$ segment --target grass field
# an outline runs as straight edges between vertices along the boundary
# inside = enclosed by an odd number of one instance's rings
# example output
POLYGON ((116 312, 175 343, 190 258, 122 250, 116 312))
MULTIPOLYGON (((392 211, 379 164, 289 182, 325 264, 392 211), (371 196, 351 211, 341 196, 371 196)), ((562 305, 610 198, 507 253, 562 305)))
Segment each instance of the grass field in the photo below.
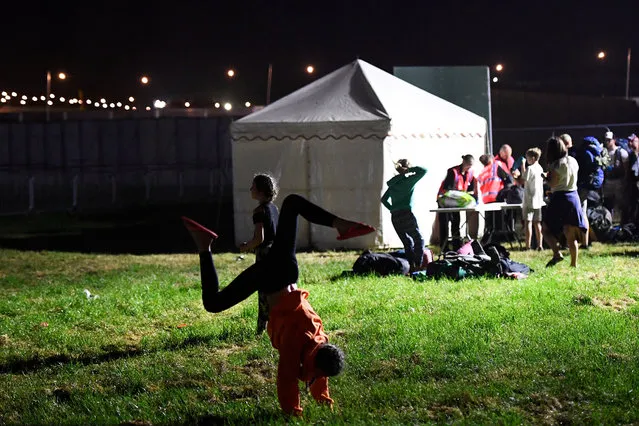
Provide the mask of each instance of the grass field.
MULTIPOLYGON (((310 302, 322 318, 332 342, 344 348, 348 364, 343 374, 331 380, 331 392, 336 403, 333 411, 317 405, 303 392, 304 419, 292 419, 291 423, 338 424, 396 424, 451 423, 482 424, 639 423, 639 279, 636 272, 639 247, 627 245, 610 246, 596 245, 582 256, 579 269, 570 269, 566 260, 553 269, 543 268, 551 253, 513 252, 511 257, 536 269, 528 279, 516 281, 496 279, 416 282, 404 277, 338 277, 343 270, 350 268, 358 254, 351 252, 304 253, 299 256, 301 271, 300 287, 310 290, 310 302)), ((266 335, 254 337, 257 305, 256 295, 223 314, 211 315, 201 307, 198 259, 196 255, 104 255, 52 252, 0 251, 0 424, 244 424, 283 423, 288 421, 280 412, 275 392, 277 356, 266 335), (97 297, 87 298, 85 289, 97 297)), ((239 260, 236 253, 215 255, 223 284, 253 262, 252 255, 239 260)))

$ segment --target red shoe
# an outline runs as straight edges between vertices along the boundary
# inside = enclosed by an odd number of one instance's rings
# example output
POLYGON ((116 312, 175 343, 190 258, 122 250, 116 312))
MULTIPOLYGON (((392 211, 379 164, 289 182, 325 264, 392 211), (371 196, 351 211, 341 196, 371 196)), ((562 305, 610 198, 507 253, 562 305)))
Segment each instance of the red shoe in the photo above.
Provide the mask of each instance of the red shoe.
POLYGON ((207 234, 214 239, 218 239, 218 235, 214 232, 208 229, 195 221, 184 216, 181 217, 186 228, 191 232, 201 232, 207 234))
POLYGON ((359 223, 347 229, 346 233, 338 235, 337 240, 344 240, 365 235, 370 233, 375 232, 375 228, 369 225, 361 223, 359 223))

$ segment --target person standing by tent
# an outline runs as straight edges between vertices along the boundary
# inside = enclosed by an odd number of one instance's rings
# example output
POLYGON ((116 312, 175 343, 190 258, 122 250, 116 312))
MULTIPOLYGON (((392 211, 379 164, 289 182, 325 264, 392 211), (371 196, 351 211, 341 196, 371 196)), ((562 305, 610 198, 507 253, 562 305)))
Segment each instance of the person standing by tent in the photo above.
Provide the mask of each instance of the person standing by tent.
POLYGON ((399 174, 390 179, 387 183, 388 187, 381 199, 382 204, 391 212, 391 219, 394 227, 404 247, 407 259, 410 264, 410 273, 420 269, 423 261, 424 249, 424 240, 419 229, 417 221, 412 211, 412 199, 415 186, 427 173, 427 169, 417 166, 411 166, 407 159, 400 159, 396 164, 396 170, 399 174))
MULTIPOLYGON (((256 256, 256 262, 263 260, 268 253, 274 241, 278 221, 279 213, 277 207, 273 202, 278 192, 277 183, 273 177, 267 174, 258 174, 254 176, 250 189, 251 197, 259 203, 253 212, 252 219, 254 226, 254 231, 252 240, 242 243, 239 248, 241 252, 250 252, 254 251, 256 256)), ((260 336, 266 328, 269 314, 267 295, 263 292, 258 290, 258 313, 256 334, 260 336)))
POLYGON ((545 239, 553 252, 553 257, 545 267, 551 267, 563 260, 563 256, 560 252, 559 234, 563 233, 570 251, 572 268, 577 266, 579 246, 582 236, 588 229, 577 190, 577 179, 579 166, 574 157, 568 155, 568 150, 561 139, 553 137, 546 142, 546 157, 548 164, 548 183, 551 189, 551 194, 546 213, 542 219, 543 223, 542 229, 545 239))
MULTIPOLYGON (((474 163, 474 158, 471 154, 462 155, 462 163, 448 169, 447 174, 440 187, 438 194, 438 200, 445 196, 446 192, 451 190, 463 192, 472 193, 475 201, 478 199, 478 184, 476 179, 473 174, 472 167, 474 163)), ((449 213, 438 213, 440 242, 441 247, 445 247, 448 239, 448 230, 449 222, 451 225, 451 232, 453 239, 453 248, 455 250, 461 246, 460 227, 460 212, 451 212, 449 213)), ((471 232, 471 237, 476 238, 476 235, 472 235, 476 232, 477 222, 478 216, 476 212, 466 214, 469 214, 467 222, 471 223, 475 229, 471 232)))
POLYGON ((182 217, 184 224, 191 235, 198 250, 199 255, 203 305, 208 312, 217 313, 224 311, 240 303, 256 291, 262 291, 268 294, 270 310, 267 332, 273 346, 280 354, 277 376, 277 393, 281 408, 285 413, 298 416, 302 413, 298 384, 298 380, 306 382, 312 395, 317 402, 332 406, 333 401, 329 396, 328 377, 338 375, 344 367, 344 356, 341 350, 328 342, 328 337, 324 331, 322 321, 307 300, 309 293, 297 288, 299 273, 296 251, 298 215, 312 223, 337 229, 339 241, 364 235, 376 231, 373 227, 338 217, 296 194, 286 196, 282 204, 276 235, 271 249, 264 259, 251 265, 221 290, 210 247, 217 235, 191 219, 182 217))

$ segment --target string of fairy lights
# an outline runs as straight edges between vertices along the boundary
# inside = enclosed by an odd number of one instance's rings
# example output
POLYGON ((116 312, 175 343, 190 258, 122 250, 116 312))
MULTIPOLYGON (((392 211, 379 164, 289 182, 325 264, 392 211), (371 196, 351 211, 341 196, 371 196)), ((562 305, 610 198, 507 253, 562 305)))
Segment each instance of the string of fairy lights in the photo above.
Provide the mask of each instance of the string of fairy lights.
MULTIPOLYGON (((47 96, 43 95, 37 96, 31 96, 13 91, 2 91, 0 94, 0 106, 7 105, 19 105, 24 107, 33 106, 84 106, 85 109, 91 108, 98 109, 122 109, 128 111, 135 111, 139 108, 134 104, 135 98, 132 96, 123 101, 119 100, 107 100, 106 98, 92 99, 91 98, 83 99, 75 97, 68 98, 51 93, 47 96)), ((152 109, 164 109, 168 104, 165 100, 157 99, 151 105, 147 105, 143 108, 148 111, 152 109)), ((231 102, 214 102, 213 107, 217 109, 221 108, 227 111, 231 111, 234 106, 231 102)), ((180 106, 188 109, 193 107, 192 102, 186 101, 180 106)), ((253 105, 248 101, 243 104, 244 108, 249 108, 253 105)))
MULTIPOLYGON (((47 70, 46 75, 47 93, 39 95, 30 95, 8 90, 0 91, 0 108, 4 106, 39 107, 61 107, 78 106, 82 109, 122 109, 128 111, 135 111, 140 107, 136 104, 136 100, 132 95, 124 100, 108 100, 104 98, 91 98, 58 96, 50 91, 52 80, 58 80, 63 81, 68 79, 67 73, 61 72, 54 74, 47 70)), ((208 108, 211 104, 195 104, 187 100, 180 104, 170 103, 162 99, 156 99, 151 103, 139 108, 144 110, 161 109, 168 107, 177 108, 182 107, 186 108, 203 107, 208 108)), ((212 106, 216 109, 230 111, 238 106, 229 101, 213 101, 212 106)), ((267 103, 269 102, 272 68, 269 63, 268 74, 267 103)), ((146 75, 141 75, 138 81, 143 86, 149 85, 151 81, 150 77, 146 75)), ((224 73, 228 79, 237 79, 237 72, 233 69, 229 69, 224 73)), ((312 75, 316 72, 314 65, 306 65, 305 74, 312 75)), ((242 104, 240 102, 239 107, 252 108, 252 102, 247 101, 242 104)))

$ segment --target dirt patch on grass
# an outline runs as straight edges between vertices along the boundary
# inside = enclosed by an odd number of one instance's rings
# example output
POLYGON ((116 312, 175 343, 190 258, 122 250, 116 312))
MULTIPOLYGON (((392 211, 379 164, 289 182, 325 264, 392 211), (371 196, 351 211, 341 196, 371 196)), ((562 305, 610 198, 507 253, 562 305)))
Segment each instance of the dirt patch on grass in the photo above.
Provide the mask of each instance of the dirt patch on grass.
POLYGON ((617 299, 606 299, 598 297, 592 297, 592 304, 600 308, 607 309, 619 312, 624 311, 629 307, 636 304, 637 301, 629 297, 625 297, 617 299))
POLYGON ((535 423, 545 424, 545 425, 568 424, 573 423, 568 412, 575 404, 575 402, 555 396, 542 393, 536 393, 531 395, 522 408, 535 417, 535 423))

